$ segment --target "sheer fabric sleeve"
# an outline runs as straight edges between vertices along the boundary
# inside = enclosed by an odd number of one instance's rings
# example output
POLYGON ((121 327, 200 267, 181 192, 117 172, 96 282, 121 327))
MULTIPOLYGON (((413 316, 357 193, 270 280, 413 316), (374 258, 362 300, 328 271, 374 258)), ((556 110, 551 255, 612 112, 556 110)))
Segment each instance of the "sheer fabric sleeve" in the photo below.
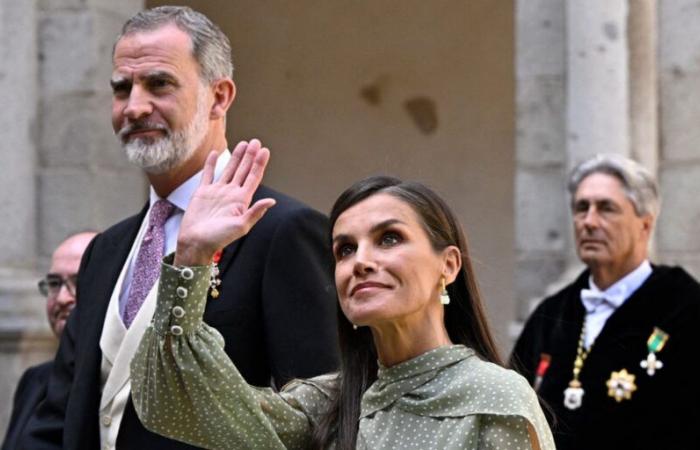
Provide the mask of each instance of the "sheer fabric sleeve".
POLYGON ((232 448, 263 449, 307 448, 310 437, 312 417, 308 413, 318 410, 325 400, 325 393, 310 383, 298 383, 282 395, 267 388, 256 388, 247 384, 225 352, 223 338, 217 331, 202 322, 209 282, 209 267, 176 268, 168 263, 172 261, 172 255, 166 258, 162 267, 157 306, 152 324, 146 331, 131 365, 132 399, 138 415, 144 425, 153 432, 200 447, 227 450, 232 448))

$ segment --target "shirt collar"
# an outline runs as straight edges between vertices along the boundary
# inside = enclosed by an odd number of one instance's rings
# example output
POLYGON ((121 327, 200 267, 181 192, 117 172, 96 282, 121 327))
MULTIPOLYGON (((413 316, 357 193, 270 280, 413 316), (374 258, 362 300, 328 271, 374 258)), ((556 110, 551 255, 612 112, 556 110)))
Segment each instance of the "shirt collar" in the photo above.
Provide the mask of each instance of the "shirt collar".
MULTIPOLYGON (((175 189, 167 196, 167 200, 174 205, 181 211, 185 211, 193 195, 200 183, 203 171, 203 168, 175 189)), ((215 170, 214 181, 220 177, 223 170, 231 157, 230 153, 226 148, 219 156, 216 163, 215 170)), ((149 207, 152 207, 154 203, 160 199, 151 185, 149 197, 149 207)))
POLYGON ((595 284, 591 275, 589 279, 590 290, 596 293, 600 293, 610 303, 616 308, 618 307, 634 293, 647 279, 652 274, 652 268, 648 260, 644 260, 637 268, 616 282, 607 289, 602 292, 595 284))

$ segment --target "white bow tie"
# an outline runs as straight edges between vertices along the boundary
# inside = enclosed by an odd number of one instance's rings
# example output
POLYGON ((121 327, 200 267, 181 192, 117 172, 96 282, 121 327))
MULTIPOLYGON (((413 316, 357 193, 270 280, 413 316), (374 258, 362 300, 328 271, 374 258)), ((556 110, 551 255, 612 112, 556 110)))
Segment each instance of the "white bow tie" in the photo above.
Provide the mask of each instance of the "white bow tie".
POLYGON ((580 296, 583 304, 588 313, 595 311, 599 306, 605 302, 614 309, 618 307, 626 298, 626 293, 624 289, 621 289, 616 292, 610 293, 605 293, 597 290, 585 289, 581 289, 580 296))

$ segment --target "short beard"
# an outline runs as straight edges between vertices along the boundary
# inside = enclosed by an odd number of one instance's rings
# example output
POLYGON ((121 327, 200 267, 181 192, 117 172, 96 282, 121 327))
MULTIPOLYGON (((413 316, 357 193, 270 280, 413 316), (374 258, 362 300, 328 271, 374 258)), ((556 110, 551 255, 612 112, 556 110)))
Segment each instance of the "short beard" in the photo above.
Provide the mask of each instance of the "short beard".
POLYGON ((172 132, 167 125, 151 123, 146 119, 128 123, 121 128, 117 134, 127 155, 128 160, 148 173, 157 175, 166 173, 180 166, 190 159, 196 150, 200 146, 206 135, 208 125, 207 96, 202 93, 202 87, 198 93, 197 110, 191 121, 184 129, 172 132), (138 138, 128 141, 124 141, 129 134, 140 129, 158 129, 164 132, 166 136, 159 138, 138 138))

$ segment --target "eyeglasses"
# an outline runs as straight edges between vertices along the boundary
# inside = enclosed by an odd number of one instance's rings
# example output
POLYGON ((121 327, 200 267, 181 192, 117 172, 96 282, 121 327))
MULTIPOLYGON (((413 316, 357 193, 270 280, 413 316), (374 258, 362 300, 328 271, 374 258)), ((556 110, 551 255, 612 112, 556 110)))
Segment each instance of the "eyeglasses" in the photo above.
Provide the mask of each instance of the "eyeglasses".
POLYGON ((77 278, 78 278, 77 274, 67 276, 67 278, 57 274, 47 274, 45 278, 39 281, 38 287, 41 294, 46 297, 54 297, 58 295, 62 286, 65 285, 69 293, 74 297, 76 293, 77 278))

